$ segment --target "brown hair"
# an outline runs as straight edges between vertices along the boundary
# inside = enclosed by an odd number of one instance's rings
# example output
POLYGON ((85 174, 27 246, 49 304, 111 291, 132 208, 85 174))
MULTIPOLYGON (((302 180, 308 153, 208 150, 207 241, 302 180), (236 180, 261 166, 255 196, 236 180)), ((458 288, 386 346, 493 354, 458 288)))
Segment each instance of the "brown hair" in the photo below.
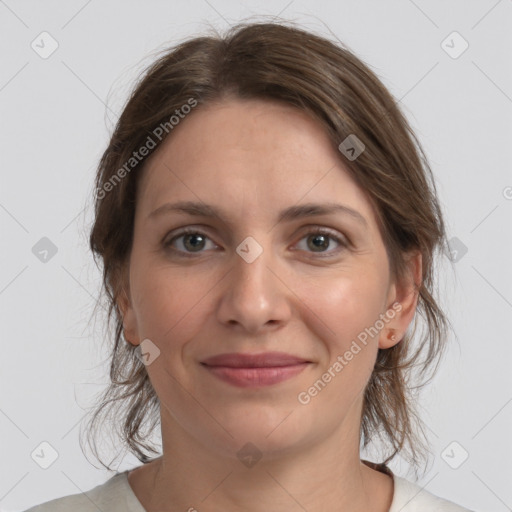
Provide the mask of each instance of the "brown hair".
POLYGON ((425 455, 424 430, 413 403, 415 390, 430 381, 437 368, 446 341, 447 319, 433 297, 435 255, 446 243, 444 224, 432 174, 423 150, 396 102, 374 73, 345 46, 305 31, 287 22, 241 24, 230 29, 225 36, 199 37, 185 41, 164 53, 147 70, 128 99, 99 164, 96 180, 95 219, 90 236, 90 246, 95 258, 100 255, 103 265, 103 286, 108 302, 108 325, 115 319, 115 341, 112 348, 110 372, 111 382, 94 414, 88 432, 90 436, 102 412, 110 413, 116 433, 142 463, 151 460, 144 450, 159 454, 147 441, 159 419, 159 400, 150 382, 146 369, 130 343, 122 342, 122 316, 116 302, 123 290, 132 243, 137 183, 149 154, 135 163, 133 153, 152 140, 158 139, 156 147, 172 133, 170 118, 193 100, 199 106, 230 97, 274 100, 295 106, 320 120, 336 148, 353 133, 366 145, 364 150, 354 161, 340 154, 344 165, 368 196, 377 213, 380 231, 388 252, 392 276, 399 279, 407 272, 405 256, 410 249, 420 249, 423 258, 422 279, 419 289, 417 312, 425 322, 425 329, 417 333, 417 314, 410 330, 397 345, 385 350, 379 349, 374 369, 365 391, 361 425, 362 447, 379 437, 391 450, 384 464, 399 453, 416 466, 425 455), (420 385, 412 386, 410 379, 413 374, 422 378, 420 385), (164 135, 155 129, 166 126, 164 135))

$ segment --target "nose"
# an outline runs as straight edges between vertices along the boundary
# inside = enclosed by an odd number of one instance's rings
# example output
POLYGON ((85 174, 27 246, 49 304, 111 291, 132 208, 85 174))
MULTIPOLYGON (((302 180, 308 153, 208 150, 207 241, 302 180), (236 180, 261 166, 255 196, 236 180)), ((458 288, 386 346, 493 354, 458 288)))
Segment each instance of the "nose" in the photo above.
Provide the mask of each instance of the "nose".
POLYGON ((255 246, 250 244, 243 247, 239 246, 240 253, 234 252, 232 267, 223 281, 220 300, 217 313, 220 322, 232 329, 254 333, 270 328, 275 329, 279 328, 289 320, 291 312, 291 300, 292 292, 286 285, 282 269, 280 273, 277 264, 271 253, 271 249, 267 247, 252 261, 250 252, 255 250, 255 246), (244 252, 244 248, 250 250, 244 252))

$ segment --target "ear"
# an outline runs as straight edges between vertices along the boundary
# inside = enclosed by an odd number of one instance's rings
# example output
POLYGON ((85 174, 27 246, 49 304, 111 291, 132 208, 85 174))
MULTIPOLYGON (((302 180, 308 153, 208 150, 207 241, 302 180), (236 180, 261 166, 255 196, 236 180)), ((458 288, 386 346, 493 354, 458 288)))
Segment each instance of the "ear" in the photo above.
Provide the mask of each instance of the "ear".
POLYGON ((391 312, 396 312, 392 318, 381 331, 379 335, 379 348, 384 349, 390 348, 400 342, 404 336, 407 329, 413 319, 416 310, 422 279, 422 253, 418 250, 410 251, 406 256, 406 261, 408 269, 407 275, 398 282, 393 283, 388 294, 388 305, 389 316, 391 319, 391 312))
POLYGON ((138 335, 137 322, 136 317, 130 297, 129 283, 128 276, 123 280, 123 284, 116 299, 117 306, 120 311, 123 318, 123 329, 125 340, 134 345, 139 345, 141 341, 138 335))

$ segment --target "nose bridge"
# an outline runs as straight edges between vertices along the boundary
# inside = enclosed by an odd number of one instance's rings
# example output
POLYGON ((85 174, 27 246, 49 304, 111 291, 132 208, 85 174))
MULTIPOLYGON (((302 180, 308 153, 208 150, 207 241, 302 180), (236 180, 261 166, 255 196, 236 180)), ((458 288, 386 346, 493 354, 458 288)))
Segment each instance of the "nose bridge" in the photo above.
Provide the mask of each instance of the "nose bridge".
POLYGON ((233 266, 227 281, 227 286, 224 290, 219 311, 222 322, 242 324, 247 330, 256 330, 271 320, 277 320, 283 313, 282 305, 284 297, 280 296, 280 289, 282 285, 271 270, 274 260, 271 248, 270 236, 261 236, 258 242, 255 237, 248 236, 237 247, 233 259, 233 266))
POLYGON ((234 281, 231 285, 239 283, 241 285, 237 291, 243 297, 245 293, 249 294, 260 293, 264 292, 264 287, 268 286, 271 273, 268 267, 272 259, 270 239, 269 235, 263 241, 263 236, 259 235, 258 238, 260 242, 253 236, 246 237, 236 248, 236 254, 234 258, 234 281))

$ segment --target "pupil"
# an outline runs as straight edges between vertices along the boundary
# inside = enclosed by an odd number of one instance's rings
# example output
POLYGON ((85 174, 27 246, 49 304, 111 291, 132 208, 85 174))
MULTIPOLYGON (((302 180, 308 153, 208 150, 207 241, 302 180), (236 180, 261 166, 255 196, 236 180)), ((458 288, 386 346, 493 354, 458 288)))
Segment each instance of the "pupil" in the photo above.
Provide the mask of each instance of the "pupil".
POLYGON ((189 241, 192 239, 198 239, 200 240, 198 244, 192 242, 191 246, 192 248, 196 248, 200 247, 201 243, 202 243, 201 238, 202 240, 202 236, 197 234, 193 234, 191 235, 187 235, 189 236, 185 238, 186 242, 187 240, 189 241))
POLYGON ((323 239, 322 240, 324 241, 318 245, 315 243, 313 247, 316 248, 320 247, 321 248, 326 248, 328 245, 327 237, 325 235, 319 234, 320 235, 315 235, 313 236, 313 240, 323 239))
MULTIPOLYGON (((189 244, 192 249, 196 248, 200 248, 202 243, 204 243, 201 235, 197 234, 188 235, 185 239, 186 240, 185 245, 189 244)), ((320 234, 318 235, 313 235, 311 240, 314 240, 313 245, 313 249, 322 248, 328 248, 328 241, 325 235, 320 234), (319 241, 321 242, 319 244, 315 243, 319 241)))

